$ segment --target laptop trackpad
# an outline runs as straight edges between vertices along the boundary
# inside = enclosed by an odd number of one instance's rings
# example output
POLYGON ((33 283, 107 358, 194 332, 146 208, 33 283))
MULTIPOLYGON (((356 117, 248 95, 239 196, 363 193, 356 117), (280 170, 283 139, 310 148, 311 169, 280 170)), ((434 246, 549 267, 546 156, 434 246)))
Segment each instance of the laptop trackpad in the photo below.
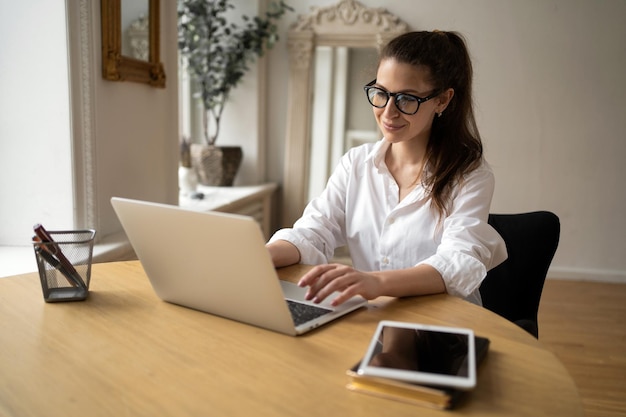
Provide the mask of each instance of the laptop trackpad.
POLYGON ((291 298, 295 299, 304 300, 307 289, 306 287, 300 287, 296 284, 288 281, 280 280, 279 281, 286 298, 291 298))
POLYGON ((347 310, 351 310, 367 304, 366 300, 360 296, 355 296, 343 303, 338 307, 332 306, 332 301, 341 293, 335 292, 328 296, 325 300, 320 303, 314 303, 305 299, 305 296, 308 289, 307 287, 300 287, 296 284, 287 281, 279 280, 285 298, 329 309, 334 311, 347 310))
MULTIPOLYGON (((308 289, 307 287, 300 287, 296 284, 286 281, 280 280, 281 285, 285 298, 290 300, 301 301, 305 303, 315 304, 311 301, 307 301, 305 298, 306 293, 308 289)), ((316 304, 314 305, 319 305, 321 307, 328 308, 334 310, 335 308, 331 306, 331 302, 334 294, 325 299, 322 303, 316 304)))

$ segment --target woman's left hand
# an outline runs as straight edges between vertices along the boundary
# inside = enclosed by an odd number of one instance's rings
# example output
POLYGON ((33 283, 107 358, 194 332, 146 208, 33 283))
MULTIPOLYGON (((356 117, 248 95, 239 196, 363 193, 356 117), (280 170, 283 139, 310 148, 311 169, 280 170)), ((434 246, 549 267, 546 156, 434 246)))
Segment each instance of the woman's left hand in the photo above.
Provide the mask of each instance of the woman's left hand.
POLYGON ((306 300, 312 300, 316 303, 320 303, 335 291, 341 293, 331 303, 334 307, 357 295, 359 295, 368 300, 373 299, 381 295, 381 282, 379 277, 371 273, 364 273, 344 264, 325 264, 316 266, 304 275, 297 284, 302 287, 309 287, 306 296, 306 300))

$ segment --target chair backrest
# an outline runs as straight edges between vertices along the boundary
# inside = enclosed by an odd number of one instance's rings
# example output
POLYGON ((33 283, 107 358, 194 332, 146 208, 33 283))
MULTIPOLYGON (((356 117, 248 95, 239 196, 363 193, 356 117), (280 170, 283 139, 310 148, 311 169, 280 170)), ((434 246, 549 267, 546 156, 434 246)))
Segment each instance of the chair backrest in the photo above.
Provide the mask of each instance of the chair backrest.
POLYGON ((508 260, 489 271, 480 288, 481 295, 484 307, 520 325, 536 337, 538 337, 537 315, 544 282, 550 265, 558 246, 560 234, 560 220, 555 214, 547 211, 539 211, 530 213, 510 214, 490 214, 488 223, 502 236, 507 248, 508 260))

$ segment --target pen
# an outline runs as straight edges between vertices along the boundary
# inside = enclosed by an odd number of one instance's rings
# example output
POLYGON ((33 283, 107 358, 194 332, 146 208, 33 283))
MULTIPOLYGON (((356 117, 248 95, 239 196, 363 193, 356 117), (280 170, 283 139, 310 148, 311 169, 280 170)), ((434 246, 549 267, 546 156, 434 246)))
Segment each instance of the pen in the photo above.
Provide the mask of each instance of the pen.
POLYGON ((57 244, 49 233, 41 224, 35 224, 34 230, 40 241, 51 245, 54 250, 53 251, 50 249, 50 245, 41 246, 57 258, 68 272, 74 275, 79 275, 69 260, 66 258, 58 244, 57 244))
POLYGON ((35 249, 40 256, 53 267, 61 272, 72 286, 77 287, 86 288, 86 285, 78 273, 68 260, 64 257, 66 262, 62 262, 57 256, 62 254, 56 244, 55 249, 56 254, 47 247, 46 242, 42 242, 42 239, 38 236, 34 236, 32 241, 36 242, 35 249), (71 269, 66 267, 69 265, 71 269))
POLYGON ((35 249, 40 256, 53 267, 61 272, 72 286, 85 288, 82 279, 73 275, 66 271, 61 263, 52 255, 47 251, 38 246, 35 249))

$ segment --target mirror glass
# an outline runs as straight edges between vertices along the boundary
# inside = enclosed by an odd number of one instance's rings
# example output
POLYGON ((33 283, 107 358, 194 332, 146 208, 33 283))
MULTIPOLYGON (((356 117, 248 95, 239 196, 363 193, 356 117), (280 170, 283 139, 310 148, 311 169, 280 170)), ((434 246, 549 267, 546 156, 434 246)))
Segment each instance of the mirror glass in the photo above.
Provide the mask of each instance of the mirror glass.
POLYGON ((341 157, 348 149, 364 143, 376 141, 381 138, 369 104, 365 97, 363 86, 375 77, 378 56, 376 48, 367 48, 336 46, 317 46, 315 52, 315 66, 313 74, 313 103, 311 111, 311 134, 309 168, 308 201, 317 196, 322 192, 328 178, 341 157))
POLYGON ((124 0, 121 5, 122 54, 124 56, 129 57, 148 62, 150 49, 149 44, 149 0, 124 0))

